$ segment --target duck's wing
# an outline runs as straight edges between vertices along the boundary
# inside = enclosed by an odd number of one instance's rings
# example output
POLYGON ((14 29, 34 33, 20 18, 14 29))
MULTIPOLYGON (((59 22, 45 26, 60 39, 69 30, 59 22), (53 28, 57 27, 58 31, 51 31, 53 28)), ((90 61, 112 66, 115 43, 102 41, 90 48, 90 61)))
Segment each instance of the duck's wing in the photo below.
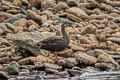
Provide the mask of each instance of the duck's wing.
POLYGON ((63 43, 63 41, 62 37, 50 37, 52 38, 48 38, 37 43, 37 46, 41 46, 41 48, 46 49, 50 48, 48 47, 56 46, 63 43))

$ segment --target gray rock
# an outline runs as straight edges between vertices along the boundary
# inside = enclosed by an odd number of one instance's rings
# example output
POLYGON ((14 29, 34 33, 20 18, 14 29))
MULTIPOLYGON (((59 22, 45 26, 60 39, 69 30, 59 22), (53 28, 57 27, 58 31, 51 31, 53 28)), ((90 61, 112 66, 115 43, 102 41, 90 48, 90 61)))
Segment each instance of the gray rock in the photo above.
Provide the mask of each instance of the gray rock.
POLYGON ((13 24, 10 23, 6 23, 6 27, 11 30, 14 31, 15 28, 13 24))
POLYGON ((61 71, 62 70, 62 66, 57 65, 55 64, 45 63, 43 64, 44 68, 48 68, 57 70, 61 71))
POLYGON ((57 64, 65 68, 66 66, 66 60, 64 59, 62 60, 58 60, 57 64))
POLYGON ((0 27, 0 35, 3 35, 4 33, 4 29, 3 31, 0 27))
POLYGON ((9 77, 8 76, 5 72, 0 71, 0 79, 3 80, 8 80, 9 77))
POLYGON ((96 56, 96 52, 93 50, 89 50, 88 52, 87 50, 87 54, 95 57, 96 56))
POLYGON ((62 2, 58 2, 58 3, 56 7, 57 10, 62 10, 70 8, 69 7, 66 3, 62 2))
POLYGON ((116 23, 120 23, 120 17, 117 17, 112 20, 116 23))
POLYGON ((9 64, 8 65, 6 68, 6 70, 8 73, 9 74, 15 75, 19 73, 19 68, 20 66, 17 62, 13 61, 9 64))
POLYGON ((78 60, 75 58, 67 58, 66 61, 67 67, 70 68, 71 68, 79 64, 78 60))
POLYGON ((71 76, 77 76, 82 74, 84 72, 77 70, 68 70, 68 72, 70 75, 71 76))
POLYGON ((44 70, 48 73, 58 73, 59 71, 54 69, 48 68, 47 68, 44 70))
POLYGON ((19 18, 9 18, 9 19, 5 21, 5 23, 9 23, 13 24, 15 21, 19 20, 19 18))

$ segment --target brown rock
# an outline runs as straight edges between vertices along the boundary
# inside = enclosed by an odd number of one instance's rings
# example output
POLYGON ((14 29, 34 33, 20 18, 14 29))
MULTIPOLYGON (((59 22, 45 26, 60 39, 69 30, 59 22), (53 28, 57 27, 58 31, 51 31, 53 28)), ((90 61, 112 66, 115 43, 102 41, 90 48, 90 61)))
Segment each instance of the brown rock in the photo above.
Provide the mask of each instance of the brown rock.
POLYGON ((67 57, 65 58, 70 57, 72 57, 73 53, 73 50, 69 49, 67 50, 66 50, 62 52, 61 52, 57 54, 63 57, 67 57))
POLYGON ((106 62, 104 63, 110 62, 110 61, 109 57, 103 54, 100 54, 98 57, 98 62, 106 62))
POLYGON ((85 52, 86 51, 85 48, 78 46, 77 46, 73 44, 69 44, 69 46, 70 46, 72 50, 77 51, 81 51, 85 52))
POLYGON ((10 18, 14 16, 8 13, 2 12, 0 12, 0 23, 1 23, 10 18))
POLYGON ((23 31, 24 27, 20 26, 17 26, 16 25, 15 30, 16 33, 20 31, 23 31))
POLYGON ((38 29, 40 27, 37 23, 32 20, 28 20, 28 22, 27 22, 29 26, 31 25, 35 25, 38 29))
POLYGON ((43 0, 29 0, 30 5, 33 7, 40 8, 41 6, 41 4, 43 0))
POLYGON ((57 6, 56 7, 57 10, 68 9, 69 7, 66 3, 62 2, 58 2, 57 6))
POLYGON ((87 5, 85 6, 89 9, 100 8, 100 6, 97 2, 94 2, 90 3, 87 5))
POLYGON ((117 50, 118 47, 119 49, 119 45, 110 41, 107 41, 107 45, 108 49, 115 51, 117 50))
POLYGON ((26 27, 27 27, 27 20, 25 19, 21 19, 19 20, 14 22, 13 25, 17 27, 17 26, 26 27))
POLYGON ((69 19, 76 22, 80 22, 83 21, 79 18, 71 14, 68 14, 67 17, 69 19))
POLYGON ((36 62, 46 63, 50 63, 54 64, 55 62, 55 61, 48 57, 47 57, 40 55, 36 57, 36 62))
POLYGON ((83 62, 84 64, 91 65, 95 64, 97 61, 98 60, 94 57, 86 54, 75 54, 75 58, 80 62, 83 62))
POLYGON ((66 64, 68 68, 71 68, 79 64, 78 60, 75 58, 66 58, 66 64))
POLYGON ((79 3, 75 0, 67 0, 67 4, 70 6, 77 6, 78 4, 79 3))
POLYGON ((18 60, 19 64, 24 65, 32 63, 32 64, 36 62, 35 61, 36 57, 27 57, 29 58, 25 58, 19 61, 18 60))
POLYGON ((84 11, 79 8, 75 7, 71 7, 73 8, 70 8, 66 11, 69 13, 75 15, 73 16, 82 17, 87 17, 88 16, 84 11))
POLYGON ((10 58, 8 57, 3 57, 1 58, 0 59, 0 63, 4 64, 10 62, 10 58))
POLYGON ((8 39, 13 37, 15 34, 11 33, 7 33, 5 37, 8 39))
POLYGON ((13 0, 13 4, 19 6, 23 5, 22 4, 21 0, 13 0))
POLYGON ((9 13, 14 14, 20 13, 19 12, 19 11, 15 9, 12 10, 12 9, 6 11, 9 13))
POLYGON ((90 44, 92 42, 86 37, 80 37, 80 43, 83 44, 90 44))
POLYGON ((97 28, 93 25, 87 25, 81 32, 81 34, 90 34, 95 33, 96 29, 97 28))
POLYGON ((68 31, 69 35, 71 34, 75 34, 75 29, 71 27, 67 27, 66 30, 67 33, 68 31))
POLYGON ((27 19, 35 21, 36 23, 40 25, 42 21, 42 20, 41 16, 30 10, 27 10, 27 19))

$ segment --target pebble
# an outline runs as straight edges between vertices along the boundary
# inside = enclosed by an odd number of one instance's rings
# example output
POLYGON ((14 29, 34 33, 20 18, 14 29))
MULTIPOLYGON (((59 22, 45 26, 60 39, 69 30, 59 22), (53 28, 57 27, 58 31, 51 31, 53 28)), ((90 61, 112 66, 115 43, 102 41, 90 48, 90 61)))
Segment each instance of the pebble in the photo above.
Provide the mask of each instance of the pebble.
POLYGON ((14 61, 9 64, 8 65, 6 68, 6 69, 8 73, 8 74, 12 74, 15 75, 19 73, 19 69, 20 65, 16 62, 14 61))
POLYGON ((84 64, 91 65, 95 64, 97 61, 98 60, 94 57, 86 54, 76 54, 75 57, 79 62, 83 62, 84 64))

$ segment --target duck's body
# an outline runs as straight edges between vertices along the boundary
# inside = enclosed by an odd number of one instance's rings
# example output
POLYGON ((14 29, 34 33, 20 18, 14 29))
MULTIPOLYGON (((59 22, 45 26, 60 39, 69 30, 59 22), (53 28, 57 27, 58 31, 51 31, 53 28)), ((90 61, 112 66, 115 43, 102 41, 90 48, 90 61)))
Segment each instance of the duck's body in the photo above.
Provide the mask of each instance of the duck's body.
POLYGON ((67 24, 66 22, 62 24, 61 29, 63 36, 61 37, 62 36, 51 37, 44 40, 38 43, 37 46, 41 46, 39 47, 42 49, 48 50, 52 52, 61 51, 65 49, 68 45, 70 41, 69 37, 66 32, 65 30, 65 26, 66 28, 68 23, 67 24))

